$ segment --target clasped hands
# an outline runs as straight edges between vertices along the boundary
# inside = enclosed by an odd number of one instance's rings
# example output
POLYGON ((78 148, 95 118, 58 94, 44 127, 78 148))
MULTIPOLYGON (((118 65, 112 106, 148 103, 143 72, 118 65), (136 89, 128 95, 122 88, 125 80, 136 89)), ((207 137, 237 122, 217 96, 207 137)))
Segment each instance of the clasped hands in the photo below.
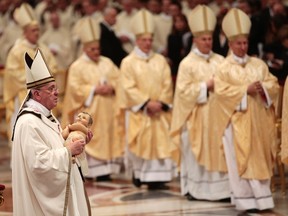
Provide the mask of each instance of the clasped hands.
POLYGON ((148 100, 150 101, 146 104, 146 108, 148 116, 153 117, 153 116, 157 116, 162 110, 162 103, 158 101, 154 100, 148 100))
POLYGON ((208 91, 214 92, 214 75, 212 78, 206 81, 206 84, 208 91))
POLYGON ((94 91, 94 95, 96 95, 96 94, 105 96, 106 95, 110 95, 114 94, 114 90, 113 86, 110 85, 106 83, 102 84, 97 85, 94 91))
POLYGON ((260 81, 258 81, 251 83, 248 87, 247 92, 249 95, 254 96, 258 94, 261 96, 265 95, 265 93, 260 81))

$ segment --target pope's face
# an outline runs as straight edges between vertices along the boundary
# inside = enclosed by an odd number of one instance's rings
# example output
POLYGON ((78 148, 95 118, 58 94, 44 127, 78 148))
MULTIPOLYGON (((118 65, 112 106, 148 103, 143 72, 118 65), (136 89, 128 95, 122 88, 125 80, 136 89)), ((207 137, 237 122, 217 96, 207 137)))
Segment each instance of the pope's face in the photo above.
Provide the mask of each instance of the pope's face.
POLYGON ((229 46, 232 51, 236 56, 240 57, 244 57, 246 54, 248 50, 248 38, 245 36, 240 36, 235 39, 229 42, 229 46))
POLYGON ((99 42, 95 41, 96 42, 92 42, 88 44, 84 45, 84 51, 90 59, 96 62, 99 60, 100 54, 101 53, 100 50, 100 46, 99 42))
POLYGON ((195 41, 196 46, 199 50, 201 53, 205 54, 209 54, 209 52, 210 52, 212 48, 212 44, 213 40, 212 39, 212 35, 210 34, 203 34, 199 36, 194 38, 194 43, 195 41))
POLYGON ((140 50, 147 54, 151 51, 152 47, 153 38, 152 34, 144 34, 139 36, 138 35, 136 42, 137 46, 141 49, 140 50))
POLYGON ((42 88, 37 89, 39 98, 39 102, 49 110, 51 110, 55 107, 56 107, 58 99, 58 89, 56 85, 56 82, 51 82, 47 84, 46 85, 41 87, 42 88))

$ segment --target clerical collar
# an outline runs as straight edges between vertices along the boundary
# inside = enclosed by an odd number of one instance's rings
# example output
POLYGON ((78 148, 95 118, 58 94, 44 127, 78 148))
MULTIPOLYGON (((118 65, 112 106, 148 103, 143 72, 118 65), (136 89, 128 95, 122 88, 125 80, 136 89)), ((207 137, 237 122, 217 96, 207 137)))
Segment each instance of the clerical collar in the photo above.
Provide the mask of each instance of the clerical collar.
POLYGON ((248 59, 248 55, 247 54, 243 57, 240 57, 236 56, 232 51, 232 56, 235 61, 239 64, 241 65, 245 65, 247 63, 248 59))
POLYGON ((30 98, 25 104, 26 107, 27 105, 27 107, 32 109, 46 116, 49 116, 51 113, 47 108, 40 103, 30 98))
POLYGON ((83 55, 84 60, 88 61, 92 61, 88 55, 84 52, 83 55))
POLYGON ((84 60, 88 62, 93 62, 97 64, 99 60, 101 57, 100 55, 97 61, 92 60, 84 51, 82 55, 84 60))
POLYGON ((24 39, 24 43, 29 47, 35 50, 36 49, 38 45, 37 44, 33 44, 29 42, 25 37, 24 39))
POLYGON ((204 54, 196 47, 195 46, 192 50, 192 52, 199 56, 200 57, 205 58, 203 59, 208 60, 211 56, 213 52, 211 50, 208 54, 204 54))
POLYGON ((137 56, 146 60, 150 58, 152 54, 152 52, 151 50, 148 54, 144 52, 137 46, 135 46, 134 51, 137 56))

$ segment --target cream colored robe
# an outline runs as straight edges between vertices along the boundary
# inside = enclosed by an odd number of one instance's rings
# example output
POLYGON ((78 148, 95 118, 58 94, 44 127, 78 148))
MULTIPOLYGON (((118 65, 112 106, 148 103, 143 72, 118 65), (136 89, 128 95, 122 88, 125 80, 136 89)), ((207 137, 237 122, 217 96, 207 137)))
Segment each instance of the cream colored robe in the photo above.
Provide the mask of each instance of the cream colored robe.
MULTIPOLYGON (((73 9, 73 5, 69 5, 64 9, 63 10, 59 8, 57 10, 58 15, 59 13, 60 23, 60 27, 70 31, 74 23, 80 18, 78 14, 74 13, 73 9)), ((50 12, 48 12, 46 11, 43 16, 44 21, 44 25, 42 25, 42 29, 45 31, 51 28, 50 17, 50 12)))
POLYGON ((7 56, 10 50, 13 46, 16 40, 21 37, 22 33, 23 30, 13 21, 9 21, 5 27, 3 34, 0 38, 0 45, 1 49, 0 50, 0 64, 6 65, 7 56))
POLYGON ((117 20, 115 25, 113 26, 118 37, 123 36, 125 36, 129 38, 130 40, 129 42, 123 43, 122 42, 123 47, 127 53, 129 53, 133 50, 134 46, 135 39, 134 34, 132 30, 132 26, 131 22, 132 18, 135 14, 137 11, 138 10, 134 10, 129 14, 125 11, 120 12, 117 16, 116 18, 117 20))
POLYGON ((38 41, 44 44, 52 51, 56 52, 55 58, 57 62, 58 68, 60 70, 67 70, 70 65, 74 59, 73 59, 76 54, 75 55, 75 50, 71 35, 69 31, 63 27, 56 29, 51 28, 53 27, 49 27, 42 35, 38 41))
POLYGON ((65 10, 58 9, 58 13, 60 14, 61 22, 61 27, 63 27, 70 31, 75 23, 76 22, 81 18, 80 14, 76 13, 74 10, 74 6, 71 4, 67 6, 65 10))
POLYGON ((288 137, 286 133, 288 130, 288 80, 287 78, 286 80, 283 92, 283 99, 282 108, 282 112, 281 135, 281 158, 283 162, 283 163, 288 164, 288 137))
POLYGON ((149 58, 146 60, 139 57, 133 52, 121 61, 121 84, 122 90, 119 99, 122 109, 127 109, 129 116, 129 124, 127 141, 129 150, 138 157, 148 160, 155 159, 161 159, 170 158, 169 146, 171 142, 170 140, 169 131, 171 116, 171 111, 166 112, 162 111, 159 116, 151 118, 142 111, 132 112, 131 108, 143 104, 150 99, 153 100, 157 100, 168 105, 172 103, 172 83, 169 65, 167 63, 163 56, 155 53, 149 58))
POLYGON ((276 78, 269 72, 266 64, 259 59, 250 56, 247 63, 243 66, 235 62, 231 54, 226 59, 217 72, 215 78, 215 98, 210 102, 213 108, 211 121, 217 122, 217 127, 211 129, 212 135, 209 137, 220 147, 225 129, 229 123, 232 123, 234 144, 236 154, 239 177, 246 179, 256 179, 261 180, 270 179, 272 174, 273 162, 275 156, 276 146, 274 104, 268 108, 261 97, 258 95, 254 97, 247 95, 247 110, 240 111, 236 111, 236 108, 240 103, 247 91, 248 85, 256 81, 260 81, 268 93, 273 103, 277 100, 279 88, 276 78))
MULTIPOLYGON (((42 112, 34 111, 42 116, 39 118, 32 114, 24 114, 18 120, 16 125, 15 134, 12 151, 12 177, 13 199, 13 215, 18 216, 32 216, 63 215, 67 181, 69 170, 69 162, 71 166, 68 206, 68 216, 87 216, 89 211, 86 201, 83 182, 76 164, 71 164, 71 154, 64 146, 64 141, 61 134, 61 128, 59 122, 54 123, 49 120, 42 112)), ((28 110, 33 111, 31 108, 25 108, 28 110)))
POLYGON ((15 100, 17 99, 20 105, 24 99, 26 95, 27 91, 26 86, 26 77, 24 56, 26 51, 31 57, 34 57, 36 53, 36 48, 40 48, 44 56, 46 63, 51 71, 52 75, 57 73, 57 66, 56 61, 52 54, 45 44, 39 44, 34 47, 25 39, 20 39, 15 42, 15 44, 10 51, 8 55, 5 68, 4 79, 4 87, 3 91, 4 97, 4 102, 6 106, 6 120, 8 127, 7 132, 8 130, 8 137, 10 137, 11 131, 10 125, 13 124, 12 119, 11 119, 13 115, 16 116, 18 112, 18 108, 15 108, 15 100))
POLYGON ((161 53, 167 49, 167 44, 168 36, 171 32, 172 30, 173 22, 172 17, 162 13, 158 15, 154 15, 154 19, 155 27, 153 44, 153 48, 156 52, 161 53))
POLYGON ((67 86, 63 104, 62 125, 65 126, 74 122, 74 116, 78 114, 79 111, 85 111, 91 114, 93 120, 93 124, 90 129, 93 133, 93 138, 85 147, 86 152, 91 156, 99 160, 110 160, 121 156, 124 149, 123 145, 121 145, 121 140, 118 136, 117 124, 115 116, 116 106, 116 99, 115 95, 110 96, 92 95, 90 106, 85 106, 86 101, 90 95, 92 88, 93 88, 105 79, 107 83, 113 86, 117 95, 116 85, 119 74, 118 68, 113 64, 111 60, 105 57, 101 56, 98 62, 95 62, 91 60, 84 54, 76 60, 71 66, 69 70, 67 86))
MULTIPOLYGON (((186 127, 189 134, 189 141, 191 144, 191 148, 196 160, 200 165, 204 166, 206 170, 213 171, 226 171, 227 169, 223 150, 221 149, 221 145, 217 145, 213 142, 209 142, 209 128, 208 126, 210 123, 217 127, 217 123, 210 121, 209 110, 213 110, 210 104, 210 99, 214 97, 213 93, 209 91, 209 97, 206 103, 199 104, 197 100, 200 93, 200 87, 201 83, 211 79, 216 71, 218 65, 223 61, 223 57, 214 53, 207 61, 202 57, 197 56, 194 52, 190 52, 188 56, 181 62, 179 69, 174 99, 171 129, 171 133, 175 146, 173 150, 174 151, 173 155, 177 155, 179 150, 181 147, 181 135, 183 127, 186 127)), ((178 157, 173 159, 179 160, 178 157)))

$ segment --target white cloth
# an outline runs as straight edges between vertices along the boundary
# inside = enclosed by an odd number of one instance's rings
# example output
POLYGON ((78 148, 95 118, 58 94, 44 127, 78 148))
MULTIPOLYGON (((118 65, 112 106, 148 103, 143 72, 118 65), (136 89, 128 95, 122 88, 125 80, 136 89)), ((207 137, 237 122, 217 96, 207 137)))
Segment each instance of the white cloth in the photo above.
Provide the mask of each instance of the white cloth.
POLYGON ((182 151, 181 172, 181 194, 184 195, 188 193, 197 199, 212 200, 218 200, 230 197, 231 191, 230 189, 228 176, 226 173, 216 172, 211 172, 207 171, 204 167, 198 164, 192 151, 188 136, 189 136, 187 130, 183 130, 181 137, 182 141, 182 146, 181 153, 182 151))
MULTIPOLYGON (((71 163, 71 157, 66 147, 64 147, 64 140, 61 134, 61 128, 58 120, 54 123, 45 116, 50 112, 44 106, 30 99, 29 103, 25 103, 30 107, 24 109, 41 115, 41 118, 29 113, 24 114, 20 116, 16 124, 15 133, 12 149, 12 177, 13 199, 13 215, 18 216, 32 216, 63 215, 66 191, 66 187, 69 169, 69 163, 71 163)), ((83 182, 76 164, 72 164, 70 176, 69 197, 67 211, 67 216, 84 216, 88 215, 88 211, 83 182)))
MULTIPOLYGON (((142 158, 136 156, 136 155, 129 151, 128 147, 126 145, 124 161, 127 176, 133 177, 132 176, 133 173, 134 178, 138 179, 142 182, 168 182, 172 180, 174 178, 178 176, 177 166, 173 160, 169 158, 165 159, 157 160, 159 159, 151 160, 146 160, 142 158)), ((127 130, 129 122, 129 112, 126 112, 125 116, 125 120, 126 130, 127 130)), ((127 133, 126 135, 126 143, 127 141, 127 133)))
POLYGON ((223 140, 226 162, 227 162, 228 172, 230 184, 232 191, 232 196, 231 198, 232 204, 235 204, 237 210, 257 209, 262 210, 267 209, 271 209, 274 207, 274 203, 270 188, 270 180, 266 180, 244 179, 239 176, 236 162, 234 146, 233 140, 232 127, 230 123, 224 132, 223 140))
POLYGON ((115 174, 119 174, 121 169, 122 160, 124 159, 120 158, 119 158, 111 160, 98 160, 92 157, 88 154, 87 153, 87 158, 89 169, 89 174, 85 177, 92 178, 105 175, 115 174))
POLYGON ((154 15, 154 19, 155 29, 153 33, 154 34, 153 43, 153 48, 157 53, 161 53, 166 50, 167 44, 167 39, 172 30, 173 22, 172 16, 162 13, 158 15, 154 15))
POLYGON ((135 9, 134 8, 130 14, 129 14, 125 11, 124 10, 118 14, 116 18, 117 20, 114 27, 116 32, 116 34, 118 37, 125 36, 129 38, 129 41, 124 43, 122 43, 123 47, 127 53, 129 53, 133 50, 135 43, 135 37, 133 33, 132 28, 133 27, 131 22, 132 18, 135 14, 138 11, 135 9))
POLYGON ((67 29, 63 28, 53 29, 55 28, 49 27, 43 34, 40 38, 39 41, 47 45, 52 53, 55 53, 54 56, 57 62, 57 65, 60 70, 67 70, 71 63, 72 63, 73 59, 76 54, 75 49, 70 33, 67 29))
POLYGON ((129 151, 127 151, 128 165, 127 170, 129 173, 133 172, 135 178, 140 180, 142 182, 168 182, 172 180, 173 178, 177 177, 177 167, 173 160, 169 158, 164 159, 146 160, 137 156, 129 151))

